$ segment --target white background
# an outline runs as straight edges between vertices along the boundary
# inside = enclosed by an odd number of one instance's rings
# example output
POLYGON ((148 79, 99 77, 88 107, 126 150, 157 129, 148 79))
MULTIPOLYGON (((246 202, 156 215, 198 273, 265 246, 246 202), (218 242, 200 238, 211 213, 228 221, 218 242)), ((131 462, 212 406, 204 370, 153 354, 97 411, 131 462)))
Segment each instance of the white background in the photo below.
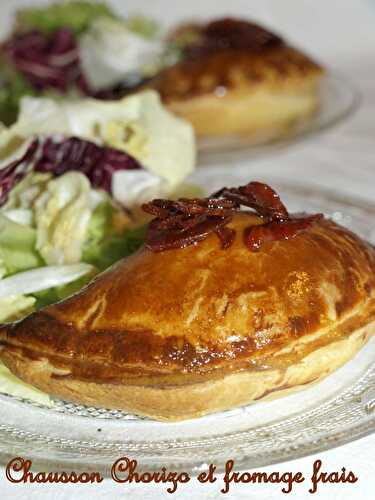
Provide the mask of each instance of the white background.
MULTIPOLYGON (((271 153, 266 157, 239 162, 237 168, 251 171, 252 176, 261 179, 263 175, 273 174, 297 182, 320 185, 375 201, 375 0, 148 0, 112 0, 112 4, 122 13, 142 11, 159 19, 165 26, 185 18, 219 16, 225 14, 235 14, 260 20, 285 35, 296 44, 310 53, 327 66, 335 69, 346 75, 361 89, 363 97, 361 109, 347 122, 326 133, 283 151, 271 153)), ((284 496, 279 485, 234 485, 228 495, 219 494, 222 487, 220 479, 212 485, 199 485, 193 480, 186 485, 181 485, 174 495, 167 494, 164 486, 153 485, 137 486, 119 485, 108 480, 94 487, 86 485, 76 486, 27 485, 23 486, 8 483, 5 479, 4 470, 0 470, 0 498, 34 499, 99 498, 132 498, 146 500, 155 500, 167 498, 180 499, 250 499, 263 500, 280 498, 284 496)), ((345 469, 353 470, 359 478, 357 484, 331 485, 321 486, 317 494, 311 497, 315 500, 375 499, 375 435, 358 441, 320 454, 265 468, 261 471, 301 471, 307 479, 305 483, 295 486, 293 492, 285 498, 304 500, 311 496, 308 490, 313 461, 318 458, 322 459, 324 469, 328 471, 345 469)), ((11 24, 11 12, 16 6, 34 3, 30 1, 0 0, 0 30, 5 33, 11 24)))

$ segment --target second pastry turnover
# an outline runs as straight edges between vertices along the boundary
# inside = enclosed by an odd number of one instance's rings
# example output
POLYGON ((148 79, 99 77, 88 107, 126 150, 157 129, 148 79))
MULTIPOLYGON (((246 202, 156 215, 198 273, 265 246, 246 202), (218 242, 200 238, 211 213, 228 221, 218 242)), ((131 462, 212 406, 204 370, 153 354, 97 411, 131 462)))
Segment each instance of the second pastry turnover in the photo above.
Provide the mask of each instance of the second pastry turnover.
POLYGON ((198 136, 202 137, 235 135, 272 138, 286 133, 302 121, 316 112, 319 106, 319 93, 320 83, 324 72, 321 66, 299 50, 289 45, 278 36, 253 23, 234 19, 221 19, 205 25, 188 25, 179 29, 174 36, 178 40, 188 40, 183 42, 182 57, 178 63, 160 72, 148 85, 158 91, 169 108, 192 123, 198 136))

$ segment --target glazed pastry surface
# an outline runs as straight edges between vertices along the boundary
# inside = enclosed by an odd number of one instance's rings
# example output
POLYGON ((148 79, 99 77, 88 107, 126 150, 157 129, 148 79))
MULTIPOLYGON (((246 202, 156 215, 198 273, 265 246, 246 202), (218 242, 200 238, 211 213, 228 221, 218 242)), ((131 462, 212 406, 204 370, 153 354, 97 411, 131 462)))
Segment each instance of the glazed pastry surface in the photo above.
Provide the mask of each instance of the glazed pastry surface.
POLYGON ((328 220, 319 220, 291 240, 266 242, 259 252, 251 252, 243 243, 243 231, 249 224, 259 224, 258 216, 240 212, 227 227, 236 229, 237 234, 231 248, 222 249, 216 235, 211 234, 203 241, 185 248, 156 253, 144 248, 101 275, 84 290, 65 301, 35 313, 19 323, 3 328, 1 336, 3 351, 21 353, 24 358, 31 360, 47 359, 56 369, 55 376, 102 383, 166 386, 193 383, 241 371, 260 371, 285 368, 298 362, 311 352, 348 336, 374 319, 375 254, 371 247, 349 231, 328 220))
POLYGON ((254 52, 244 49, 232 49, 224 50, 181 61, 175 65, 160 72, 151 83, 152 88, 158 91, 165 103, 180 101, 213 93, 217 98, 224 97, 229 90, 241 94, 252 92, 262 88, 272 91, 285 91, 298 85, 302 86, 307 80, 313 83, 321 76, 323 70, 317 63, 296 49, 285 45, 254 52))

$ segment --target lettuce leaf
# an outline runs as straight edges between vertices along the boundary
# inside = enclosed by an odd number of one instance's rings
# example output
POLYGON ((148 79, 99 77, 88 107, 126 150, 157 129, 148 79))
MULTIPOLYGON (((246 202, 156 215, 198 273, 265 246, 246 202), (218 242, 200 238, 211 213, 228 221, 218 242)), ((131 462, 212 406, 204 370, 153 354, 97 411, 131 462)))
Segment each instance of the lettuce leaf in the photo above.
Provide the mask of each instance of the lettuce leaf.
POLYGON ((146 230, 146 226, 119 231, 114 227, 114 218, 116 211, 115 207, 110 203, 104 202, 95 209, 90 221, 87 238, 82 251, 82 260, 87 263, 94 265, 100 271, 107 268, 120 259, 133 253, 141 246, 144 241, 146 230))
POLYGON ((119 230, 116 226, 115 221, 118 211, 109 200, 99 204, 93 212, 88 229, 86 240, 82 249, 82 261, 95 266, 95 273, 88 274, 73 282, 63 286, 47 290, 33 294, 36 298, 36 308, 38 309, 59 301, 77 292, 90 282, 96 273, 103 271, 122 258, 132 254, 143 244, 147 226, 142 226, 132 229, 125 229, 119 230))
POLYGON ((0 298, 0 323, 15 321, 25 316, 33 311, 36 300, 33 296, 16 295, 12 295, 6 297, 0 298))
POLYGON ((90 282, 96 273, 96 269, 92 272, 88 273, 76 280, 63 286, 52 288, 38 292, 34 293, 33 296, 36 299, 35 308, 39 309, 55 303, 68 297, 81 290, 84 286, 90 282))
POLYGON ((109 6, 102 2, 95 2, 84 0, 70 0, 72 1, 55 2, 47 6, 25 8, 18 11, 16 17, 17 29, 21 31, 26 31, 37 30, 46 33, 51 33, 61 28, 69 28, 76 34, 80 34, 86 30, 94 20, 100 17, 115 17, 115 15, 109 6))
POLYGON ((144 243, 145 228, 143 227, 126 231, 123 235, 114 235, 107 239, 103 239, 96 249, 93 247, 87 249, 87 253, 84 255, 85 261, 94 265, 100 270, 103 270, 110 266, 122 258, 132 254, 144 243))
POLYGON ((8 64, 1 60, 0 65, 2 80, 0 87, 0 121, 7 126, 15 122, 17 118, 19 110, 19 105, 20 101, 23 96, 35 96, 37 93, 22 75, 18 72, 12 69, 8 64))
POLYGON ((2 258, 0 256, 0 279, 2 279, 6 274, 6 270, 4 262, 2 258))
POLYGON ((35 248, 36 240, 36 231, 31 227, 16 223, 0 213, 0 259, 3 263, 7 275, 13 274, 40 266, 44 264, 43 260, 35 248))
POLYGON ((51 407, 53 406, 53 402, 51 398, 46 394, 42 392, 28 384, 25 383, 15 376, 10 371, 4 364, 0 362, 0 392, 14 396, 31 400, 44 405, 51 407))
POLYGON ((37 199, 42 193, 46 191, 48 183, 52 180, 52 174, 49 173, 29 172, 26 176, 13 187, 9 193, 7 201, 2 207, 2 210, 6 213, 11 210, 18 209, 24 209, 33 210, 34 204, 37 199))
POLYGON ((51 266, 43 266, 39 267, 9 276, 0 280, 0 298, 5 298, 14 295, 32 294, 44 290, 68 284, 82 277, 95 271, 91 265, 86 263, 81 262, 76 264, 51 266))
POLYGON ((135 14, 130 16, 126 19, 125 23, 128 29, 141 36, 147 39, 153 40, 159 35, 160 31, 160 26, 158 22, 154 19, 150 17, 139 14, 135 14))
POLYGON ((6 146, 14 137, 29 138, 38 135, 63 135, 69 137, 74 136, 125 152, 139 162, 144 168, 167 182, 168 188, 173 189, 195 170, 196 148, 194 132, 190 123, 174 115, 164 107, 158 94, 151 90, 146 90, 116 101, 102 101, 91 99, 79 99, 56 100, 49 98, 39 98, 25 97, 21 102, 21 108, 17 123, 0 133, 0 145, 6 146))
POLYGON ((82 261, 82 247, 87 236, 87 232, 91 218, 96 206, 108 196, 105 192, 91 189, 90 183, 86 176, 79 172, 72 171, 53 179, 47 184, 46 189, 36 200, 33 207, 35 215, 37 235, 36 247, 48 265, 74 264, 82 261))

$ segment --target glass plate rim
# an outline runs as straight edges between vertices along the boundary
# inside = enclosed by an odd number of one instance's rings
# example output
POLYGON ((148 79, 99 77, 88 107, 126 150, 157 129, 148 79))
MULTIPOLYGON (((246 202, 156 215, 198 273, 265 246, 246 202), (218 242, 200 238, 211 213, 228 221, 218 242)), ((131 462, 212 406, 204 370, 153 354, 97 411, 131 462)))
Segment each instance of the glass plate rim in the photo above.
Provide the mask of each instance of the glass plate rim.
MULTIPOLYGON (((312 437, 302 444, 285 443, 272 457, 266 453, 257 455, 245 454, 239 458, 233 457, 236 465, 235 470, 242 470, 282 463, 339 447, 375 433, 375 413, 373 405, 367 419, 343 431, 330 432, 324 433, 317 438, 312 437)), ((78 471, 83 468, 89 466, 108 475, 108 463, 86 460, 77 461, 69 457, 64 457, 64 451, 61 456, 50 461, 28 453, 27 458, 32 459, 34 464, 43 464, 55 470, 71 464, 74 470, 78 471)), ((174 462, 168 462, 167 470, 191 472, 195 474, 207 468, 207 460, 199 460, 194 461, 190 460, 174 462)), ((375 384, 375 367, 369 367, 361 378, 343 393, 338 395, 334 400, 344 399, 349 392, 358 403, 362 403, 355 388, 363 378, 370 377, 375 384)), ((214 435, 208 438, 212 440, 225 437, 228 441, 238 437, 244 437, 250 431, 246 429, 235 433, 227 433, 223 435, 214 435)), ((29 439, 37 438, 39 447, 46 441, 56 444, 61 440, 54 438, 45 438, 40 434, 23 432, 29 439)), ((65 439, 64 443, 70 446, 83 447, 91 444, 86 441, 65 439)), ((0 424, 0 437, 6 433, 13 435, 19 431, 15 428, 0 424)), ((122 443, 123 449, 119 449, 118 454, 113 456, 114 460, 121 456, 131 456, 132 452, 126 451, 126 443, 122 443)), ((4 465, 9 458, 9 453, 0 450, 0 463, 4 465)), ((160 469, 160 465, 148 464, 146 468, 150 471, 160 469)), ((222 472, 224 468, 224 463, 215 463, 217 472, 222 472)), ((162 458, 163 454, 171 450, 169 442, 168 449, 162 450, 157 458, 162 458)), ((298 419, 298 413, 286 419, 298 419)), ((104 451, 107 447, 104 443, 98 451, 104 451)), ((328 401, 326 405, 334 405, 334 401, 328 401)), ((272 427, 275 423, 269 423, 265 427, 272 427)), ((308 413, 314 413, 314 407, 308 413)), ((174 440, 182 444, 183 440, 174 440)), ((183 446, 177 450, 184 451, 183 446)), ((159 445, 167 442, 158 442, 159 445)))

